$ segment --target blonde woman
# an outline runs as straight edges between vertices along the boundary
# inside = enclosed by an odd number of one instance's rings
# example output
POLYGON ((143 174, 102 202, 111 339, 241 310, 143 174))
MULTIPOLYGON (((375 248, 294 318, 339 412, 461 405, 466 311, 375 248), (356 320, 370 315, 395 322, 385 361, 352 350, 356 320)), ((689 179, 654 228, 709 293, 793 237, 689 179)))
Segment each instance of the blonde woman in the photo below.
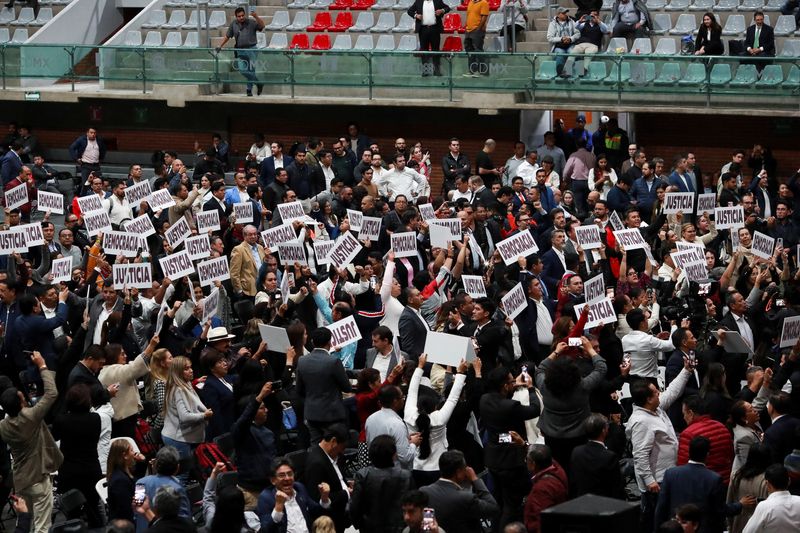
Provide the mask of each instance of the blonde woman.
POLYGON ((173 357, 169 350, 162 348, 154 351, 151 357, 150 368, 150 374, 146 376, 145 397, 146 401, 155 402, 156 408, 155 414, 148 421, 151 427, 151 435, 156 443, 161 443, 161 439, 160 434, 164 424, 165 403, 166 393, 166 384, 169 371, 173 357))

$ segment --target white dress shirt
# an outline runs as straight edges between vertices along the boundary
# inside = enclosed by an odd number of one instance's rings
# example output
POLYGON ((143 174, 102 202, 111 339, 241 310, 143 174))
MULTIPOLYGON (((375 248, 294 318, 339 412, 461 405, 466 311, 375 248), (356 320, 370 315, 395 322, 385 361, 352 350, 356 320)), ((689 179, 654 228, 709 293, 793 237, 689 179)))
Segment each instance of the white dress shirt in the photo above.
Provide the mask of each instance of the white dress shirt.
POLYGON ((89 164, 95 164, 99 163, 99 159, 100 155, 99 147, 96 140, 91 141, 87 139, 87 144, 85 149, 81 157, 81 162, 89 164))
POLYGON ((553 322, 549 310, 541 300, 535 300, 537 311, 537 321, 536 326, 538 343, 542 345, 551 345, 553 341, 553 332, 552 334, 553 322))
MULTIPOLYGON (((650 378, 658 378, 658 352, 671 351, 675 349, 671 339, 663 340, 644 332, 635 330, 622 337, 622 344, 623 352, 630 352, 631 356, 631 375, 650 378)), ((673 325, 670 335, 677 328, 673 325)))
POLYGON ((93 336, 93 344, 101 345, 102 331, 103 325, 113 311, 113 306, 112 309, 107 309, 105 303, 102 307, 101 312, 97 320, 96 325, 93 336))
POLYGON ((751 348, 754 348, 754 339, 752 330, 747 322, 743 316, 738 316, 732 312, 731 314, 735 321, 741 335, 745 340, 751 348))
POLYGON ((519 165, 516 170, 516 176, 523 178, 523 183, 526 188, 530 189, 536 185, 536 173, 540 166, 536 163, 532 165, 526 160, 519 165))
POLYGON ((396 197, 402 194, 410 201, 417 196, 416 191, 424 188, 428 184, 427 180, 424 176, 413 169, 406 167, 402 171, 395 169, 386 174, 380 181, 379 189, 380 195, 389 197, 391 203, 395 201, 396 197), (413 184, 417 185, 416 189, 413 184))
POLYGON ((425 0, 423 3, 422 19, 421 24, 424 26, 432 26, 436 24, 435 9, 433 0, 425 0))
POLYGON ((792 531, 797 531, 800 520, 800 496, 793 496, 787 491, 776 491, 771 494, 763 501, 758 504, 752 516, 745 527, 742 533, 753 533, 768 532, 780 533, 792 531))

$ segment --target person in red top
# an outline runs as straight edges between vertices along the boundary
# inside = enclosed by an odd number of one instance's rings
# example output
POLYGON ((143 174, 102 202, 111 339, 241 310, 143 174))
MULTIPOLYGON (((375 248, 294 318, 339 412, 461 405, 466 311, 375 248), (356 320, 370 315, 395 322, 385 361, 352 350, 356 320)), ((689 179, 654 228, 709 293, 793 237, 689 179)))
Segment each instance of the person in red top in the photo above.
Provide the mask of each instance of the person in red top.
POLYGON ((24 183, 27 184, 28 202, 16 208, 21 212, 21 220, 26 223, 30 222, 30 218, 32 206, 32 200, 37 197, 37 193, 33 184, 32 173, 31 169, 27 166, 23 166, 20 171, 20 174, 5 185, 4 190, 6 192, 24 183))
POLYGON ((368 447, 366 441, 365 425, 368 417, 379 410, 378 393, 383 385, 392 384, 402 375, 403 365, 398 363, 389 373, 385 381, 381 383, 379 370, 372 368, 366 368, 360 371, 357 378, 356 395, 356 409, 360 428, 358 450, 358 459, 360 467, 365 467, 369 465, 368 447))
POLYGON ((710 440, 710 450, 706 460, 706 467, 721 476, 724 484, 728 486, 734 454, 733 447, 733 440, 730 432, 725 425, 711 418, 706 412, 703 400, 698 395, 693 395, 684 399, 682 408, 687 427, 680 435, 677 465, 687 464, 689 460, 689 444, 694 437, 703 436, 710 440))
POLYGON ((540 533, 540 515, 543 510, 564 502, 569 498, 568 489, 569 485, 566 473, 557 461, 553 460, 551 451, 548 446, 539 444, 531 446, 526 459, 528 469, 532 476, 532 487, 525 504, 524 511, 524 522, 529 533, 540 533))

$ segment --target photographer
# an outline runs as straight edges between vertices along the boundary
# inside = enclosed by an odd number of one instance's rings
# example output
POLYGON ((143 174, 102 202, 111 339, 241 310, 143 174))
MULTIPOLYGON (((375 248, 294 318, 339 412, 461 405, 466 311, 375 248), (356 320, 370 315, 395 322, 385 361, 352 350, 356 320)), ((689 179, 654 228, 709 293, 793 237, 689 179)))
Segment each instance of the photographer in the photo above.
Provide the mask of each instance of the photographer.
POLYGON ((603 37, 611 33, 609 28, 600 18, 599 9, 592 9, 589 14, 583 14, 578 20, 577 28, 580 32, 580 36, 572 50, 572 54, 585 54, 583 61, 583 71, 587 71, 591 59, 588 54, 597 54, 602 45, 603 37))
MULTIPOLYGON (((645 378, 658 387, 658 352, 673 351, 674 346, 669 336, 676 328, 673 319, 670 333, 663 332, 656 336, 648 334, 649 327, 644 313, 641 309, 635 308, 627 313, 626 319, 632 331, 622 339, 623 352, 631 356, 631 376, 635 376, 645 378)), ((684 318, 681 322, 681 327, 689 328, 689 320, 684 318)))

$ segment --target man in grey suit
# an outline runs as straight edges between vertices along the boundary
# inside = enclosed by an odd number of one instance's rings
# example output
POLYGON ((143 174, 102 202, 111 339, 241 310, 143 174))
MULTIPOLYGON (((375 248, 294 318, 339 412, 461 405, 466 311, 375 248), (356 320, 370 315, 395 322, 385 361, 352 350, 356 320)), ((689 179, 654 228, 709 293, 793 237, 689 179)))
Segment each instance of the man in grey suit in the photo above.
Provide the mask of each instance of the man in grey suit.
POLYGON ((438 524, 448 531, 457 531, 463 533, 482 533, 481 519, 498 517, 500 509, 496 501, 488 491, 484 483, 477 476, 472 468, 466 465, 464 454, 456 449, 443 453, 439 459, 440 479, 434 483, 419 489, 429 496, 429 504, 435 511, 438 524))
POLYGON ((427 334, 430 328, 425 320, 419 312, 424 300, 419 290, 413 287, 409 287, 404 290, 403 295, 406 301, 406 307, 401 314, 399 321, 399 342, 401 350, 407 353, 415 363, 424 350, 427 334))
POLYGON ((400 351, 399 353, 394 349, 393 342, 393 333, 387 326, 379 326, 372 331, 372 347, 366 351, 366 359, 365 368, 373 368, 379 371, 380 375, 380 381, 383 382, 395 367, 409 357, 405 352, 400 351))
POLYGON ((351 385, 341 361, 330 354, 332 335, 328 328, 318 328, 311 332, 311 340, 314 347, 312 352, 300 358, 297 366, 296 391, 305 403, 305 422, 308 427, 312 444, 318 444, 326 428, 337 423, 346 423, 347 414, 342 399, 342 393, 351 393, 351 385))
MULTIPOLYGON (((119 298, 119 292, 115 290, 111 278, 105 282, 101 293, 92 300, 89 306, 89 324, 84 345, 84 350, 93 344, 101 345, 101 334, 103 325, 110 315, 115 312, 122 312, 124 305, 123 298, 119 298)), ((135 318, 141 317, 142 313, 142 306, 138 299, 132 299, 131 316, 135 318)))

